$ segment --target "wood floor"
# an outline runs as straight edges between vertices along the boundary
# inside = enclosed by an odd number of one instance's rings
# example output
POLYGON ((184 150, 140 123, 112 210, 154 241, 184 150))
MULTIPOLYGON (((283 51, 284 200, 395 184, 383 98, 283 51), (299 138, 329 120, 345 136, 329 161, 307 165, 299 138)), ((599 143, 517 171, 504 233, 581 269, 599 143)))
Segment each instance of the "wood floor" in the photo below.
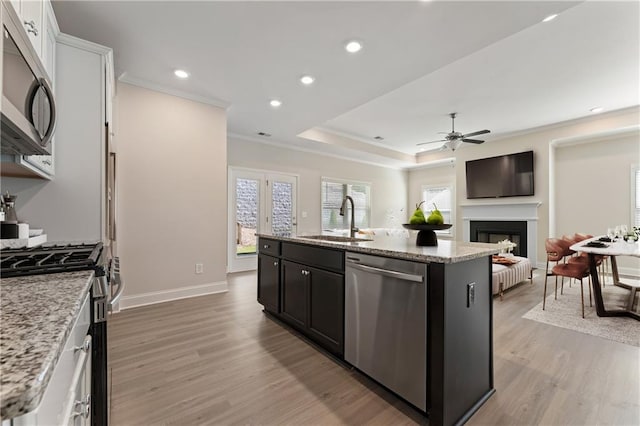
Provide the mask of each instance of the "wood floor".
MULTIPOLYGON (((112 374, 111 425, 167 424, 184 425, 209 424, 320 425, 348 424, 396 425, 429 423, 419 412, 359 373, 346 368, 298 337, 296 333, 266 317, 255 299, 255 273, 230 275, 228 293, 188 299, 129 310, 114 315, 109 323, 110 363, 112 374)), ((640 348, 524 319, 522 315, 541 301, 541 278, 535 277, 533 285, 526 283, 506 293, 504 301, 494 300, 494 363, 496 392, 468 424, 553 425, 640 425, 640 348)))

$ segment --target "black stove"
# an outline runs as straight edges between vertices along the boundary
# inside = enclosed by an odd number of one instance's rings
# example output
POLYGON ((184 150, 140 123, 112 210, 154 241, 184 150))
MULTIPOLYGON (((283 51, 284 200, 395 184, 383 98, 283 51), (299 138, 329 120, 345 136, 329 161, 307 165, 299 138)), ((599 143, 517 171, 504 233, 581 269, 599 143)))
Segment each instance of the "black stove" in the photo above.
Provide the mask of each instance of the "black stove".
POLYGON ((67 244, 51 245, 28 248, 10 249, 4 249, 0 251, 1 264, 0 277, 4 278, 22 276, 97 269, 103 267, 101 258, 103 246, 101 242, 86 244, 67 244))
POLYGON ((90 334, 92 338, 91 361, 92 368, 91 377, 91 426, 108 426, 109 392, 110 387, 107 366, 107 322, 111 296, 109 278, 111 274, 107 259, 107 254, 101 242, 84 244, 53 244, 31 248, 5 249, 0 250, 1 265, 0 276, 3 278, 88 270, 94 270, 94 280, 90 291, 92 303, 90 307, 91 317, 90 334))

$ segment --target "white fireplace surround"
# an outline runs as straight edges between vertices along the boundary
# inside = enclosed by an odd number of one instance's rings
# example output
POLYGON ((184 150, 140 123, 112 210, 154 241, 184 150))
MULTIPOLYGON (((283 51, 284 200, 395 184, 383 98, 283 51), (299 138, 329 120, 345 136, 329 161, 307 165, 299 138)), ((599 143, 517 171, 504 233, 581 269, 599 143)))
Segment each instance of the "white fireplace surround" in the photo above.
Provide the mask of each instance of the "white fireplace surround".
POLYGON ((527 221, 527 256, 533 265, 537 265, 537 237, 538 215, 538 207, 543 203, 536 201, 535 202, 519 203, 492 203, 460 205, 463 221, 463 241, 470 242, 470 222, 473 221, 527 221))

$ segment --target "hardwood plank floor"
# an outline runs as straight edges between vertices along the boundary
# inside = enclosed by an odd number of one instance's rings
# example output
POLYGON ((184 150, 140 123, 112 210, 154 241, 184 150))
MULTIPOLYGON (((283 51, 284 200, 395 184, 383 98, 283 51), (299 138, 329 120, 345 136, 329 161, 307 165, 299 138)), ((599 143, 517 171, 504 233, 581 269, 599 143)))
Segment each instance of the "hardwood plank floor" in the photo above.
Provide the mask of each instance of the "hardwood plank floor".
MULTIPOLYGON (((109 323, 110 365, 112 373, 111 425, 282 424, 304 425, 365 424, 382 425, 427 424, 428 420, 412 407, 361 374, 342 365, 299 337, 295 332, 266 317, 256 299, 256 273, 230 274, 228 293, 182 300, 128 310, 114 315, 109 323)), ((582 425, 597 424, 640 425, 640 348, 520 318, 541 300, 541 277, 535 277, 533 285, 525 283, 507 292, 504 301, 494 300, 494 364, 496 392, 472 418, 468 424, 513 424, 582 425)))

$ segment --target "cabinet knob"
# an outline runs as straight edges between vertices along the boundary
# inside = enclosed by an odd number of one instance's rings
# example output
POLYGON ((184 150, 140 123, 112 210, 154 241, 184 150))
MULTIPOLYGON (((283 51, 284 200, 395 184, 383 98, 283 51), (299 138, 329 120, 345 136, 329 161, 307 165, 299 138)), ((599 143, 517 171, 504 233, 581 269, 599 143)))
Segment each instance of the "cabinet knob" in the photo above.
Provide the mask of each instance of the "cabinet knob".
POLYGON ((89 352, 89 351, 91 348, 91 341, 90 339, 86 339, 83 343, 82 346, 78 346, 74 348, 75 351, 80 350, 81 350, 84 352, 89 352))
POLYGON ((270 246, 271 245, 265 244, 263 246, 264 249, 268 249, 270 246))
POLYGON ((73 418, 81 416, 85 418, 89 418, 90 413, 91 401, 91 396, 92 395, 88 394, 81 400, 76 400, 75 402, 76 406, 80 406, 79 411, 75 411, 72 415, 73 418))
POLYGON ((25 19, 24 23, 27 28, 27 32, 29 33, 30 32, 34 34, 36 37, 38 34, 38 30, 35 25, 35 23, 33 20, 29 21, 26 21, 25 19))
POLYGON ((278 266, 278 262, 274 262, 273 264, 274 266, 278 266))

